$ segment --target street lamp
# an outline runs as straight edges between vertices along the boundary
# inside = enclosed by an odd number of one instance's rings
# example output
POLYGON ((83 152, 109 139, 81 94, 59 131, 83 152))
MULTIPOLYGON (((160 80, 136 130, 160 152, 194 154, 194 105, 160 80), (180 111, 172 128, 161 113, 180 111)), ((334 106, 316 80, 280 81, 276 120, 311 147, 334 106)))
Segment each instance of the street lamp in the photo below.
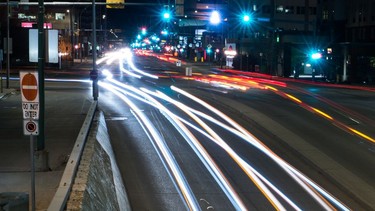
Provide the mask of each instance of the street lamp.
POLYGON ((214 25, 216 25, 220 23, 221 21, 221 17, 219 12, 215 10, 214 10, 211 15, 210 18, 210 23, 214 25))
POLYGON ((322 58, 322 54, 319 52, 315 53, 314 52, 311 56, 311 58, 315 60, 320 59, 322 58))

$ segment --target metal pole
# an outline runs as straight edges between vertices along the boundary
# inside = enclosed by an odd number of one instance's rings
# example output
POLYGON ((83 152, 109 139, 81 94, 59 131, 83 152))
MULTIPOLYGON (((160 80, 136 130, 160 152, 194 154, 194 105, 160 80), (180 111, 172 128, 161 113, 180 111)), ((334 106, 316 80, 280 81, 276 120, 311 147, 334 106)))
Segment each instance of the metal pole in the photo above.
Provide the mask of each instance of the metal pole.
POLYGON ((342 81, 345 82, 347 81, 347 64, 348 50, 347 45, 344 45, 344 54, 343 58, 344 56, 343 65, 343 72, 342 81))
MULTIPOLYGON (((3 93, 3 78, 1 73, 2 69, 2 59, 0 59, 0 86, 1 88, 0 93, 3 93)), ((0 57, 1 57, 3 53, 1 50, 0 53, 1 54, 0 57)))
POLYGON ((80 61, 82 64, 83 57, 82 59, 83 55, 83 42, 82 33, 83 31, 81 23, 82 21, 81 22, 82 15, 85 11, 87 8, 86 6, 81 12, 80 10, 79 19, 79 33, 78 42, 80 46, 79 45, 80 61))
POLYGON ((73 64, 74 62, 75 55, 74 40, 74 34, 73 29, 74 25, 73 22, 73 18, 74 6, 72 7, 70 7, 69 12, 69 33, 71 44, 71 56, 73 60, 73 64))
POLYGON ((30 152, 31 160, 30 158, 31 166, 31 196, 30 194, 31 200, 31 205, 32 211, 35 211, 35 166, 34 149, 34 142, 33 135, 30 135, 30 152))
POLYGON ((37 150, 39 151, 44 150, 45 146, 44 141, 45 137, 44 136, 44 123, 45 103, 44 82, 45 76, 44 76, 45 54, 45 42, 44 21, 44 0, 39 0, 38 9, 38 64, 38 70, 39 92, 39 106, 40 111, 39 118, 40 119, 39 124, 39 136, 37 140, 37 150))
POLYGON ((96 67, 96 60, 97 54, 96 50, 97 46, 96 39, 96 11, 95 0, 92 0, 92 4, 93 24, 92 36, 93 42, 92 52, 93 58, 93 73, 96 77, 93 78, 93 96, 94 100, 98 100, 98 76, 97 78, 98 73, 96 67))
POLYGON ((6 88, 8 88, 9 90, 10 82, 9 84, 10 76, 10 38, 10 32, 9 34, 10 28, 10 9, 9 0, 7 0, 7 43, 6 47, 7 55, 7 67, 6 88))

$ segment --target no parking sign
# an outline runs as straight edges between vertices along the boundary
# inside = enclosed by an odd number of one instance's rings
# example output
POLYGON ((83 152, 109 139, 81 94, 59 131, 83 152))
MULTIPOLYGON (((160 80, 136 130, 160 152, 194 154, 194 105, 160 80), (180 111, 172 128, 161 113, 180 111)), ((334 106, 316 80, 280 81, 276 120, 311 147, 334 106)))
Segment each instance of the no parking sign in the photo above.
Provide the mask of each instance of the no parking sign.
POLYGON ((38 121, 32 120, 24 120, 23 123, 24 127, 23 125, 24 135, 34 135, 34 136, 39 134, 39 132, 38 121))

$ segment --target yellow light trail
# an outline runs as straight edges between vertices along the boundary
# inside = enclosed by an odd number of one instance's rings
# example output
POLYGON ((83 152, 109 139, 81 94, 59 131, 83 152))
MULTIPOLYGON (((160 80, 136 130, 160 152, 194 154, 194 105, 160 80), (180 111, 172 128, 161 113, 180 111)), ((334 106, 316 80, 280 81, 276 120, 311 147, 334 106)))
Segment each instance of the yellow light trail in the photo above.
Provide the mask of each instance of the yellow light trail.
POLYGON ((285 93, 286 96, 298 103, 302 103, 302 101, 295 97, 289 94, 285 93))
POLYGON ((310 106, 311 109, 317 113, 318 113, 323 116, 331 120, 333 120, 333 116, 332 118, 331 116, 316 108, 310 106))
POLYGON ((365 139, 366 139, 371 142, 375 143, 375 139, 372 138, 362 133, 357 130, 347 126, 346 128, 348 129, 359 136, 365 139))
POLYGON ((316 195, 316 190, 317 191, 336 205, 345 210, 350 210, 346 206, 336 199, 323 189, 314 182, 297 170, 292 166, 277 155, 260 141, 261 140, 256 139, 253 135, 243 128, 230 118, 220 111, 210 105, 204 101, 185 91, 174 86, 171 86, 172 90, 184 95, 195 101, 208 108, 215 113, 220 116, 233 126, 244 135, 248 137, 244 139, 264 152, 284 169, 298 183, 315 199, 320 203, 325 210, 334 210, 334 208, 324 200, 323 201, 320 195, 316 195), (309 189, 313 186, 313 190, 309 189))
POLYGON ((265 88, 267 89, 271 89, 273 91, 277 92, 278 90, 278 89, 268 85, 266 85, 265 88))

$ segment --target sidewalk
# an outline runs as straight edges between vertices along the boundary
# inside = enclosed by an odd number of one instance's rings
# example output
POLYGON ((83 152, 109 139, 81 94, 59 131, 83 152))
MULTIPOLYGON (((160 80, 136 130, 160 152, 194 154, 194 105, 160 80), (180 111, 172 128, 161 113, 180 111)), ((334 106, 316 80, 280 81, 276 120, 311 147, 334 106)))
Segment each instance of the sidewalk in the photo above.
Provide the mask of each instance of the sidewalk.
MULTIPOLYGON (((36 172, 35 176, 36 196, 36 210, 46 210, 55 193, 74 144, 92 101, 90 84, 78 84, 76 88, 66 89, 60 89, 55 87, 50 90, 47 85, 45 92, 45 149, 48 153, 48 162, 49 170, 45 172, 36 172)), ((19 80, 10 80, 10 89, 4 89, 0 95, 0 211, 4 205, 4 201, 1 197, 5 193, 25 193, 29 194, 31 190, 30 136, 24 134, 24 124, 22 112, 21 96, 19 90, 19 80)), ((80 68, 85 71, 88 71, 88 64, 82 65, 60 71, 76 71, 80 68)), ((13 68, 14 72, 19 68, 13 68)))

